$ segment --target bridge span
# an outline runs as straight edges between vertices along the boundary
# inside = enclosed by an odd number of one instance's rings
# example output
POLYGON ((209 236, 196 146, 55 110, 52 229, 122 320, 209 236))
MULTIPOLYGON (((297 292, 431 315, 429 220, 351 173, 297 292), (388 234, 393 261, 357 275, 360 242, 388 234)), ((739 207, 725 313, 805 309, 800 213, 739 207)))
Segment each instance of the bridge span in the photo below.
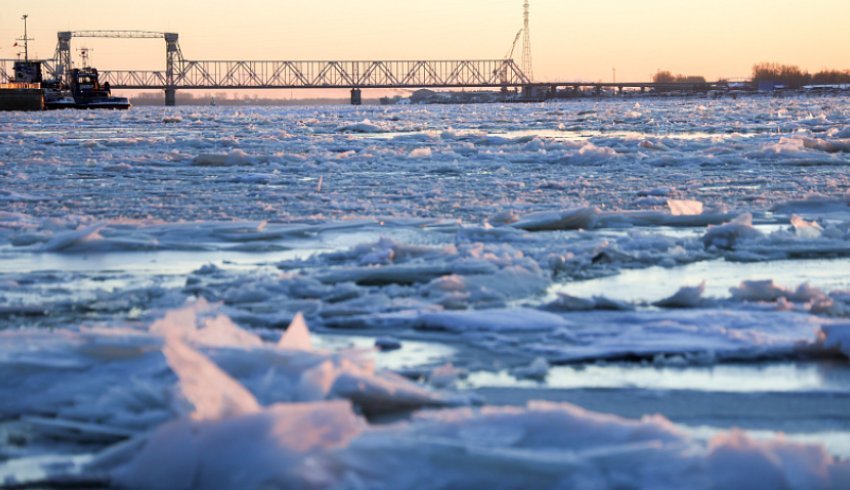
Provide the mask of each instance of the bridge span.
MULTIPOLYGON (((162 39, 165 43, 165 69, 157 71, 100 69, 101 82, 108 82, 113 89, 156 89, 165 91, 165 105, 176 105, 176 90, 217 89, 351 89, 351 103, 360 104, 362 89, 471 88, 521 89, 528 93, 558 92, 559 88, 577 92, 588 87, 599 92, 608 86, 621 91, 628 88, 702 91, 712 89, 714 84, 681 84, 556 82, 534 83, 511 58, 475 60, 400 60, 378 61, 257 61, 191 60, 184 57, 180 47, 178 34, 147 31, 59 31, 56 51, 52 59, 42 60, 46 78, 65 79, 73 66, 71 44, 74 38, 143 39, 162 39)), ((0 60, 0 80, 8 79, 12 72, 13 60, 0 60)))

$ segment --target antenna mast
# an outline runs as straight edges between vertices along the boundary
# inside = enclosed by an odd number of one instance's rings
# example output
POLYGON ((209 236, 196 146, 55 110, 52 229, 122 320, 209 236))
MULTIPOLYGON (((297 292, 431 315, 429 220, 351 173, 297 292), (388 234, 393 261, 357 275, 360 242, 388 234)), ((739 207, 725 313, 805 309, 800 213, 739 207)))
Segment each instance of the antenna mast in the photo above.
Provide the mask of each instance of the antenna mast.
POLYGON ((522 61, 522 70, 529 80, 533 81, 534 77, 533 72, 533 68, 530 31, 530 7, 529 0, 524 0, 523 48, 522 61))
POLYGON ((82 67, 85 69, 90 67, 90 52, 93 50, 85 46, 78 49, 78 51, 82 59, 82 67))
POLYGON ((27 24, 28 14, 24 14, 22 17, 24 24, 24 33, 23 38, 16 39, 19 41, 23 41, 24 45, 24 49, 25 61, 29 61, 28 54, 28 43, 31 39, 28 37, 28 33, 27 24))

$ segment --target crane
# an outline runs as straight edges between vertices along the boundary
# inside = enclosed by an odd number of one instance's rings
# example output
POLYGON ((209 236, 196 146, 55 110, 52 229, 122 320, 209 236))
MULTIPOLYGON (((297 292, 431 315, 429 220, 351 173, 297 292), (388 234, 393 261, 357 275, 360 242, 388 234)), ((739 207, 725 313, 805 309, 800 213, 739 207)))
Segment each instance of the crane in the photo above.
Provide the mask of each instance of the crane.
POLYGON ((509 52, 505 57, 504 59, 508 60, 513 58, 514 53, 521 36, 522 36, 524 29, 524 28, 518 31, 516 35, 511 48, 509 52))
MULTIPOLYGON (((511 48, 508 53, 504 57, 504 61, 512 60, 518 43, 523 33, 524 28, 518 31, 512 44, 511 48)), ((501 80, 507 80, 507 65, 503 65, 500 69, 501 80)))

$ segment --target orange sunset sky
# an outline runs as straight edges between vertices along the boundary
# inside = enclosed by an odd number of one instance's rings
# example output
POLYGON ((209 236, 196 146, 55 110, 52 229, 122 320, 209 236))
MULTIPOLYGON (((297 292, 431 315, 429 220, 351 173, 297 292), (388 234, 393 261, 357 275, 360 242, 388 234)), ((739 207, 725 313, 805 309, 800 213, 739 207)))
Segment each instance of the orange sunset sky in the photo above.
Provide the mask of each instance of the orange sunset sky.
MULTIPOLYGON (((53 54, 57 30, 130 29, 179 32, 184 55, 190 59, 477 59, 504 57, 522 21, 522 0, 230 0, 105 0, 41 0, 37 1, 3 0, 0 6, 0 58, 14 58, 17 49, 12 46, 22 30, 21 14, 30 14, 31 54, 47 58, 53 54)), ((711 2, 672 0, 593 0, 532 0, 532 40, 536 80, 543 81, 560 80, 611 81, 615 67, 619 81, 646 81, 658 68, 713 79, 747 77, 754 62, 769 61, 796 64, 813 72, 822 68, 850 69, 850 0, 715 0, 711 2)), ((103 69, 160 69, 165 66, 163 41, 75 40, 74 48, 85 45, 93 49, 93 64, 103 69)))

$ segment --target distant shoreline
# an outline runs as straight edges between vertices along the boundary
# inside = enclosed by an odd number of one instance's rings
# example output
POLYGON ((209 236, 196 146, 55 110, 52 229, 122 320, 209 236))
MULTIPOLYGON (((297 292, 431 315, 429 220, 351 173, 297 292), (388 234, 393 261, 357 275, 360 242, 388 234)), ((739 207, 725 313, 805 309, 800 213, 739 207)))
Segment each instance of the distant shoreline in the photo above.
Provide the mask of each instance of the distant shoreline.
MULTIPOLYGON (((544 101, 595 100, 624 100, 670 98, 725 99, 743 97, 791 97, 808 96, 812 97, 829 96, 850 96, 850 86, 840 88, 826 87, 815 87, 799 89, 779 89, 771 91, 739 90, 704 92, 654 92, 650 93, 626 92, 619 94, 612 92, 597 94, 590 93, 567 97, 552 97, 544 101)), ((317 98, 289 99, 255 98, 247 99, 204 97, 182 97, 178 95, 177 106, 182 107, 207 107, 211 106, 232 107, 276 107, 350 105, 349 98, 317 98)), ((435 92, 443 98, 412 102, 410 98, 385 98, 363 99, 363 106, 476 104, 493 103, 539 103, 545 100, 498 100, 499 92, 435 92)), ((159 95, 155 98, 148 95, 141 97, 130 97, 131 103, 138 107, 165 107, 164 100, 159 95)))

